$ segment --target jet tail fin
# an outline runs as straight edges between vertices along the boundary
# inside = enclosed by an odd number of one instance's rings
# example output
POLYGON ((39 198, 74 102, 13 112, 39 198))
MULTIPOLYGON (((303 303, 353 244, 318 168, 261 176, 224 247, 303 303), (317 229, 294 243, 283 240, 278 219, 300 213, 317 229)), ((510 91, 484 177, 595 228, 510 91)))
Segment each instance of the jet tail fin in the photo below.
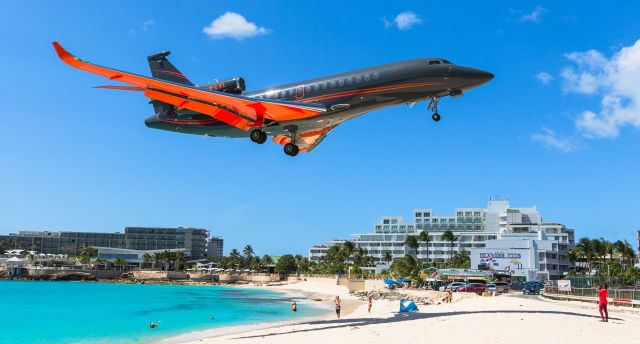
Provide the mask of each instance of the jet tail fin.
POLYGON ((163 52, 154 54, 147 57, 148 61, 151 71, 153 77, 156 78, 176 83, 192 86, 195 85, 189 80, 166 58, 170 53, 170 51, 163 51, 163 52))

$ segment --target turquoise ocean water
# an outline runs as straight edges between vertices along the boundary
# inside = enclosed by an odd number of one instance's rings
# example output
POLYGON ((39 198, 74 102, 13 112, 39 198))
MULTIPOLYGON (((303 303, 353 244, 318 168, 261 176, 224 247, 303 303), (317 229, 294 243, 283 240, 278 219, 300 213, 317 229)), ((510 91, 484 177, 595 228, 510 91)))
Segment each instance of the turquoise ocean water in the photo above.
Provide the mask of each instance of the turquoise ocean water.
POLYGON ((0 281, 0 343, 145 343, 183 333, 228 326, 285 320, 323 314, 326 310, 299 302, 298 313, 293 313, 290 309, 292 298, 284 294, 267 290, 211 286, 149 285, 75 282, 0 281), (162 321, 157 329, 149 329, 149 321, 162 321), (209 319, 212 313, 215 320, 209 319))

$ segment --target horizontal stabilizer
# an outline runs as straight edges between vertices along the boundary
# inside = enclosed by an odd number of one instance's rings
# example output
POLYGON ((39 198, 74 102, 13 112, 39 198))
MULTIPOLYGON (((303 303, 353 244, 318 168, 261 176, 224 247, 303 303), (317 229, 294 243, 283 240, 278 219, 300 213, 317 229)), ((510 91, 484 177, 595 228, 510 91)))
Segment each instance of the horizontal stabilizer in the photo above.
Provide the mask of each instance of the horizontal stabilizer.
POLYGON ((137 91, 144 91, 144 89, 139 87, 131 86, 126 86, 108 85, 99 85, 101 86, 96 86, 93 88, 109 89, 118 90, 137 91))

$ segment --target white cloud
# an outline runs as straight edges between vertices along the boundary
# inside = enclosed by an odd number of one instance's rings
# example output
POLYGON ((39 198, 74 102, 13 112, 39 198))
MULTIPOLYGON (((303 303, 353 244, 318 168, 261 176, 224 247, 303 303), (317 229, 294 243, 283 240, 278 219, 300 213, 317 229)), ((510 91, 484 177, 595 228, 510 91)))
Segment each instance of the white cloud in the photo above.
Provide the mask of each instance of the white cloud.
POLYGON ((203 28, 204 33, 211 38, 219 39, 227 37, 234 38, 238 40, 268 33, 266 28, 257 26, 256 24, 247 21, 242 15, 232 12, 226 12, 226 13, 215 19, 210 25, 203 28))
POLYGON ((574 52, 564 55, 573 64, 564 68, 561 73, 563 81, 563 88, 565 92, 595 95, 600 97, 600 108, 597 112, 589 110, 582 112, 575 122, 576 128, 589 138, 616 138, 623 127, 630 126, 640 129, 640 39, 631 46, 622 48, 609 59, 595 49, 584 52, 574 52))
POLYGON ((149 20, 145 20, 142 25, 142 30, 144 31, 148 31, 150 27, 154 26, 155 25, 155 21, 152 19, 147 19, 149 20))
POLYGON ((538 6, 530 13, 526 14, 522 14, 520 18, 519 19, 520 22, 531 22, 536 23, 540 22, 541 18, 544 14, 548 12, 548 10, 540 6, 538 6))
POLYGON ((552 81, 554 78, 552 75, 545 71, 542 71, 536 75, 536 79, 541 83, 544 85, 545 85, 552 81))
POLYGON ((400 30, 409 30, 414 26, 422 23, 422 19, 415 13, 411 11, 405 11, 400 13, 394 18, 392 22, 386 19, 386 17, 382 19, 384 23, 386 28, 393 26, 397 27, 400 30))
POLYGON ((552 130, 547 128, 543 128, 542 132, 533 134, 530 138, 534 141, 540 142, 544 146, 549 149, 565 153, 569 153, 577 151, 581 148, 580 142, 574 138, 570 137, 560 137, 552 130))

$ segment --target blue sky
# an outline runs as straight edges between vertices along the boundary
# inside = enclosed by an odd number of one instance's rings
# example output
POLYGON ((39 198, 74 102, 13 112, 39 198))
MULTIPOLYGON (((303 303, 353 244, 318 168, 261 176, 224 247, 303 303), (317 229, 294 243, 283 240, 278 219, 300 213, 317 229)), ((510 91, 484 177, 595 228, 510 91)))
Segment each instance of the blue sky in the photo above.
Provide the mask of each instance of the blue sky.
POLYGON ((47 2, 8 2, 0 14, 2 134, 0 140, 0 233, 34 230, 120 231, 126 226, 202 226, 225 238, 225 250, 251 243, 259 254, 304 253, 310 245, 371 230, 382 215, 402 215, 409 221, 413 208, 432 207, 438 214, 451 215, 455 207, 483 207, 492 194, 508 196, 514 206, 537 206, 544 218, 575 228, 577 235, 634 240, 640 206, 640 104, 638 53, 640 49, 640 4, 622 1, 615 4, 600 2, 498 1, 489 6, 474 1, 440 2, 398 2, 382 6, 367 1, 339 2, 99 2, 69 1, 52 6, 47 2), (341 125, 313 152, 293 159, 283 154, 280 146, 270 142, 260 147, 247 140, 205 138, 149 129, 142 122, 153 110, 141 94, 91 88, 109 81, 71 68, 58 61, 50 42, 57 40, 83 60, 148 75, 147 54, 170 49, 172 62, 196 84, 236 76, 246 77, 249 90, 410 58, 440 56, 459 64, 491 71, 496 79, 458 99, 444 99, 439 106, 443 121, 433 124, 425 105, 403 106, 371 113, 341 125), (230 29, 220 22, 206 34, 203 29, 229 11, 243 16, 248 22, 230 29))

